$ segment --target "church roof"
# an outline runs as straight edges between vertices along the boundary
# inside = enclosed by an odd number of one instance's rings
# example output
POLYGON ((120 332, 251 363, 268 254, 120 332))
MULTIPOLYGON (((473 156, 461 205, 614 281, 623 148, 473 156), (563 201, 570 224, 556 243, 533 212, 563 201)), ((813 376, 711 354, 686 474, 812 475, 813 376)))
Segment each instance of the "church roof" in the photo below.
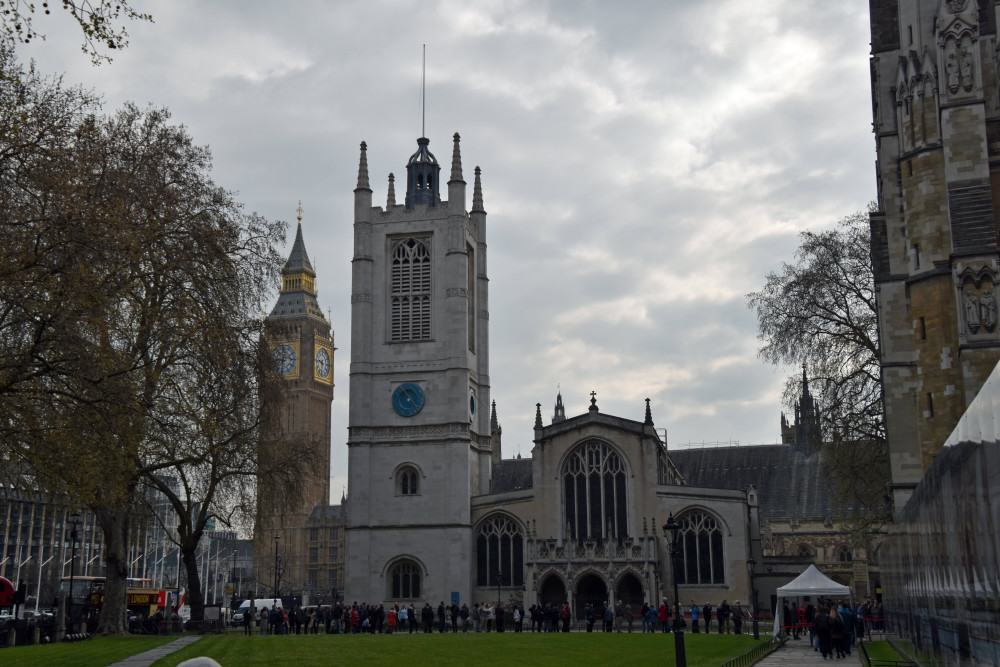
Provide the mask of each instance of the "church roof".
POLYGON ((343 513, 343 505, 334 505, 320 504, 315 506, 307 519, 308 523, 319 523, 334 522, 341 518, 343 513))
POLYGON ((508 459, 499 461, 493 468, 493 474, 492 493, 502 493, 532 488, 533 484, 532 459, 527 457, 522 459, 508 459))
POLYGON ((788 445, 760 445, 758 446, 714 447, 669 451, 669 457, 680 470, 688 485, 709 488, 744 489, 752 484, 757 491, 761 518, 771 520, 816 520, 835 519, 846 514, 846 510, 839 513, 822 472, 820 455, 805 456, 788 445))

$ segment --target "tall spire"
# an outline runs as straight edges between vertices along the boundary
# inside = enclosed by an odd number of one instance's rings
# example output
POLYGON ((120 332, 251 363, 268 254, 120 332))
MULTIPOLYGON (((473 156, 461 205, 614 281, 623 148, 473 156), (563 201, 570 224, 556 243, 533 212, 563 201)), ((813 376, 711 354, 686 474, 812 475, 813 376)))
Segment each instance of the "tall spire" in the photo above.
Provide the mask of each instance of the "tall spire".
POLYGON ((454 145, 453 148, 453 156, 451 170, 450 181, 463 181, 460 147, 460 136, 458 132, 455 132, 453 136, 454 145))
POLYGON ((479 166, 476 166, 474 171, 475 175, 474 182, 474 187, 472 211, 485 213, 485 210, 483 206, 483 201, 481 181, 481 171, 479 166))
POLYGON ((645 414, 644 425, 653 425, 653 421, 651 413, 650 403, 650 399, 646 397, 645 402, 645 414))
POLYGON ((536 402, 536 413, 534 427, 535 429, 539 429, 543 428, 542 418, 541 413, 541 404, 536 402))
POLYGON ((496 410, 496 403, 493 399, 491 409, 491 420, 490 418, 491 433, 497 432, 499 429, 499 425, 496 410))
POLYGON ((389 184, 388 184, 387 207, 388 208, 396 205, 395 199, 394 180, 394 174, 390 173, 388 177, 389 184))
POLYGON ((360 145, 360 156, 358 178, 356 190, 365 189, 370 189, 366 152, 367 148, 366 142, 362 141, 360 145))

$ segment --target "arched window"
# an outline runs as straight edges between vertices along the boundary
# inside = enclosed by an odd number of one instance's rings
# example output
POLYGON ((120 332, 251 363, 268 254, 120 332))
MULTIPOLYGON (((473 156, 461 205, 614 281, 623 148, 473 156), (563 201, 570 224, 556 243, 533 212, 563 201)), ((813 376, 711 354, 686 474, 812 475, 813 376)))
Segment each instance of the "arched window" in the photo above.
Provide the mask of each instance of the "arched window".
POLYGON ((850 547, 843 545, 838 549, 838 560, 845 563, 848 562, 852 562, 852 553, 850 547))
POLYGON ((680 562, 678 566, 678 584, 725 584, 723 541, 722 531, 719 523, 715 517, 703 511, 692 511, 681 516, 677 521, 680 527, 680 562))
POLYGON ((497 574, 501 575, 501 586, 520 586, 524 583, 523 574, 523 537, 517 524, 506 516, 494 516, 481 523, 477 538, 477 586, 495 586, 497 574))
POLYGON ((808 545, 802 544, 798 546, 797 557, 807 559, 813 557, 813 553, 811 548, 808 545))
POLYGON ((394 342, 431 339, 431 255, 428 239, 407 238, 393 242, 391 252, 392 260, 390 281, 391 285, 391 314, 390 339, 394 342))
POLYGON ((389 598, 396 600, 405 599, 418 599, 421 593, 422 568, 412 560, 400 560, 392 566, 389 572, 389 598))
POLYGON ((565 507, 565 520, 572 538, 576 540, 626 537, 628 533, 626 486, 626 465, 615 449, 603 442, 594 440, 583 443, 570 453, 564 464, 563 479, 565 507))
POLYGON ((405 466, 397 471, 395 484, 397 495, 417 495, 419 491, 419 473, 413 466, 405 466))

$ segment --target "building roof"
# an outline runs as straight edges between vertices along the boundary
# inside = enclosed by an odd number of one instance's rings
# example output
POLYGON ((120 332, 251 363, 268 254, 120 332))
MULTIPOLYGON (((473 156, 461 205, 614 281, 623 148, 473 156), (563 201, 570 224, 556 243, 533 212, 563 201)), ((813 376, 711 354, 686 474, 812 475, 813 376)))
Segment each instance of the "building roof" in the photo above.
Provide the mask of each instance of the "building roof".
POLYGON ((493 468, 492 493, 501 493, 533 488, 532 458, 519 458, 502 460, 495 464, 493 468))
POLYGON ((306 272, 314 276, 315 273, 307 254, 303 238, 301 221, 300 217, 295 240, 291 252, 282 269, 283 274, 306 272))
POLYGON ((751 485, 757 490, 761 518, 771 520, 811 520, 820 521, 839 518, 847 511, 838 511, 829 488, 823 475, 820 454, 806 456, 787 445, 758 445, 754 446, 714 447, 670 451, 669 455, 689 486, 712 488, 744 489, 751 485))
POLYGON ((321 504, 314 507, 307 520, 308 523, 334 523, 343 517, 343 505, 333 505, 321 504))

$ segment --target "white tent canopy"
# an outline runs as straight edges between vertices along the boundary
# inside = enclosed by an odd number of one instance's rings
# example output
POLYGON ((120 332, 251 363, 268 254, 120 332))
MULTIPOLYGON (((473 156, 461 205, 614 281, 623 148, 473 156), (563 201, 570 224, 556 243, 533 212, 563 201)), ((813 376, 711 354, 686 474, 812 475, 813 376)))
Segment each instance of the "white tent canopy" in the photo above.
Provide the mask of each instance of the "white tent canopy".
POLYGON ((777 588, 777 604, 774 616, 774 627, 773 636, 777 637, 780 633, 782 604, 783 598, 803 596, 834 596, 851 597, 851 588, 836 582, 825 575, 813 564, 812 564, 796 578, 784 586, 777 588))

